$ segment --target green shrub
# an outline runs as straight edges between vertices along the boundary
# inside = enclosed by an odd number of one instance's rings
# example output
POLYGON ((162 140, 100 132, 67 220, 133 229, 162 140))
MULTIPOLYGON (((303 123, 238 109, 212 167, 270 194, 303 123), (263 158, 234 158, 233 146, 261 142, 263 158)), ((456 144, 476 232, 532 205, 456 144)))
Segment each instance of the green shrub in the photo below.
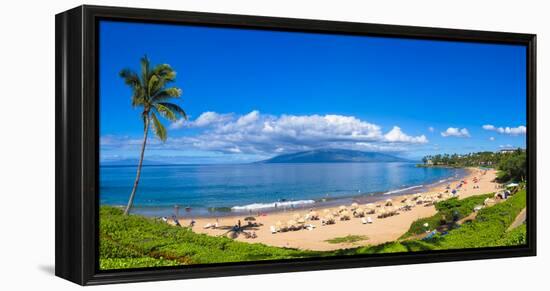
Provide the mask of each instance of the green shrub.
POLYGON ((527 231, 526 226, 527 225, 523 224, 514 229, 507 232, 505 234, 502 238, 498 240, 496 244, 500 246, 510 246, 523 245, 527 244, 527 231))
POLYGON ((415 235, 421 234, 428 230, 432 230, 442 225, 453 221, 453 219, 461 219, 473 212, 473 208, 477 205, 482 205, 485 199, 494 195, 493 193, 481 195, 473 196, 463 199, 453 198, 442 201, 435 204, 435 208, 439 212, 430 217, 419 219, 413 222, 407 232, 402 235, 400 239, 405 239, 415 235), (424 227, 424 223, 428 223, 428 228, 424 227))

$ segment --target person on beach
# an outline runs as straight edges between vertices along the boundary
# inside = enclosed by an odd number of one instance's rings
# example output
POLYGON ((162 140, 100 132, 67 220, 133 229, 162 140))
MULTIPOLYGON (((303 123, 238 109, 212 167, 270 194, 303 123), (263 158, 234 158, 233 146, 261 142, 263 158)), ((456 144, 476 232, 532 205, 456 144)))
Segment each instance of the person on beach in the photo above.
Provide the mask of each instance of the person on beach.
POLYGON ((173 215, 172 218, 176 226, 181 226, 179 222, 179 221, 175 215, 173 215))
POLYGON ((240 230, 241 226, 241 220, 238 220, 238 227, 240 230))

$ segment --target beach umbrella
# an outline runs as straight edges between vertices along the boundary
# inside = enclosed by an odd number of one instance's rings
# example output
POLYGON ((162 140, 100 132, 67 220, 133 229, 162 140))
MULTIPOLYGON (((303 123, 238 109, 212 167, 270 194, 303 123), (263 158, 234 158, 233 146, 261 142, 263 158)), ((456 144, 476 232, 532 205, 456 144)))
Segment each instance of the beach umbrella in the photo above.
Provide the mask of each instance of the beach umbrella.
POLYGON ((341 205, 339 208, 340 211, 343 211, 347 208, 343 205, 341 205))
POLYGON ((358 207, 358 203, 355 203, 355 202, 351 204, 351 208, 354 209, 356 209, 358 207))
POLYGON ((385 203, 386 206, 390 206, 393 205, 392 200, 391 199, 387 199, 385 203))
POLYGON ((254 217, 250 216, 249 217, 245 217, 244 220, 245 221, 255 221, 256 219, 254 217))

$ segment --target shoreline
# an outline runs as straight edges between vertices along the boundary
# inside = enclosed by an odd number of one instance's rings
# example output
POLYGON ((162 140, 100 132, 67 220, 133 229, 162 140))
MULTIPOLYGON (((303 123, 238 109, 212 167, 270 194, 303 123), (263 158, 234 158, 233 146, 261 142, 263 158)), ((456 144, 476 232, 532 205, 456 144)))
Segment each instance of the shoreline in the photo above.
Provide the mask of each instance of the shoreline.
MULTIPOLYGON (((298 211, 302 210, 336 207, 345 204, 357 203, 361 204, 372 203, 390 198, 417 193, 427 192, 434 188, 444 185, 456 180, 464 179, 469 175, 471 171, 478 170, 477 168, 460 168, 465 171, 459 174, 455 174, 446 178, 431 182, 427 184, 407 185, 403 185, 402 188, 373 192, 365 192, 337 197, 331 197, 311 199, 291 200, 253 203, 244 205, 237 205, 230 207, 214 207, 210 208, 202 207, 192 208, 189 212, 182 206, 179 210, 178 218, 185 219, 227 218, 263 214, 275 214, 281 212, 298 211), (277 207, 257 207, 256 205, 275 205, 273 204, 286 205, 277 207), (242 210, 233 210, 236 208, 242 208, 242 210), (249 206, 256 206, 255 208, 249 206), (245 208, 250 207, 250 209, 245 208)), ((174 215, 175 211, 173 206, 134 206, 134 214, 152 217, 170 217, 174 215)), ((114 207, 125 207, 122 205, 114 205, 114 207)))
MULTIPOLYGON (((337 211, 338 202, 333 205, 310 205, 301 208, 281 210, 272 212, 263 211, 260 215, 248 213, 233 213, 229 216, 207 217, 195 217, 193 232, 216 236, 227 235, 230 229, 240 221, 243 225, 247 223, 245 217, 252 216, 260 226, 247 227, 246 232, 256 234, 256 238, 246 238, 241 234, 235 240, 253 243, 261 243, 272 246, 323 251, 349 248, 361 246, 378 244, 396 240, 409 229, 410 225, 416 220, 434 215, 436 211, 433 204, 425 204, 415 205, 409 211, 396 210, 397 215, 379 219, 377 213, 368 215, 373 220, 373 224, 363 224, 360 218, 351 217, 350 221, 341 221, 336 218, 335 224, 327 225, 322 225, 321 220, 308 220, 304 223, 316 226, 311 230, 302 229, 293 231, 271 233, 271 227, 304 216, 312 210, 323 216, 327 209, 331 212, 337 211), (349 235, 357 235, 364 236, 364 240, 352 243, 329 243, 328 240, 349 235), (208 224, 213 225, 218 222, 218 229, 204 228, 208 224)), ((449 194, 445 193, 446 185, 450 185, 451 189, 455 189, 462 180, 468 182, 457 191, 457 197, 462 198, 494 192, 498 184, 493 182, 496 176, 496 169, 484 170, 476 168, 465 168, 467 171, 464 176, 427 186, 423 191, 416 194, 429 199, 435 199, 439 195, 448 198, 449 194), (478 183, 473 183, 474 176, 478 179, 478 183)), ((400 193, 393 195, 371 196, 377 200, 358 202, 362 208, 364 203, 380 204, 379 208, 385 208, 381 204, 388 199, 392 200, 393 208, 397 209, 409 203, 413 193, 400 193), (404 203, 404 199, 410 199, 404 203)), ((178 221, 185 226, 192 220, 188 217, 179 216, 178 221)), ((344 207, 349 208, 351 203, 346 204, 342 203, 344 207)), ((174 224, 171 218, 168 223, 174 224)))

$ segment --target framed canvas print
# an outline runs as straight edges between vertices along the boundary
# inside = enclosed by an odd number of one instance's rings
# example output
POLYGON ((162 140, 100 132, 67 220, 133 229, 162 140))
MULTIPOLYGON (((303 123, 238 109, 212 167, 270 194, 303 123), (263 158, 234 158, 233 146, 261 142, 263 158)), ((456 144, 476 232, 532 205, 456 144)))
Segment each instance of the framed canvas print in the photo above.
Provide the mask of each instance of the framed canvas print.
POLYGON ((536 254, 536 202, 535 35, 527 34, 447 29, 126 8, 83 6, 56 15, 56 275, 82 285, 343 268, 526 256, 536 254))

